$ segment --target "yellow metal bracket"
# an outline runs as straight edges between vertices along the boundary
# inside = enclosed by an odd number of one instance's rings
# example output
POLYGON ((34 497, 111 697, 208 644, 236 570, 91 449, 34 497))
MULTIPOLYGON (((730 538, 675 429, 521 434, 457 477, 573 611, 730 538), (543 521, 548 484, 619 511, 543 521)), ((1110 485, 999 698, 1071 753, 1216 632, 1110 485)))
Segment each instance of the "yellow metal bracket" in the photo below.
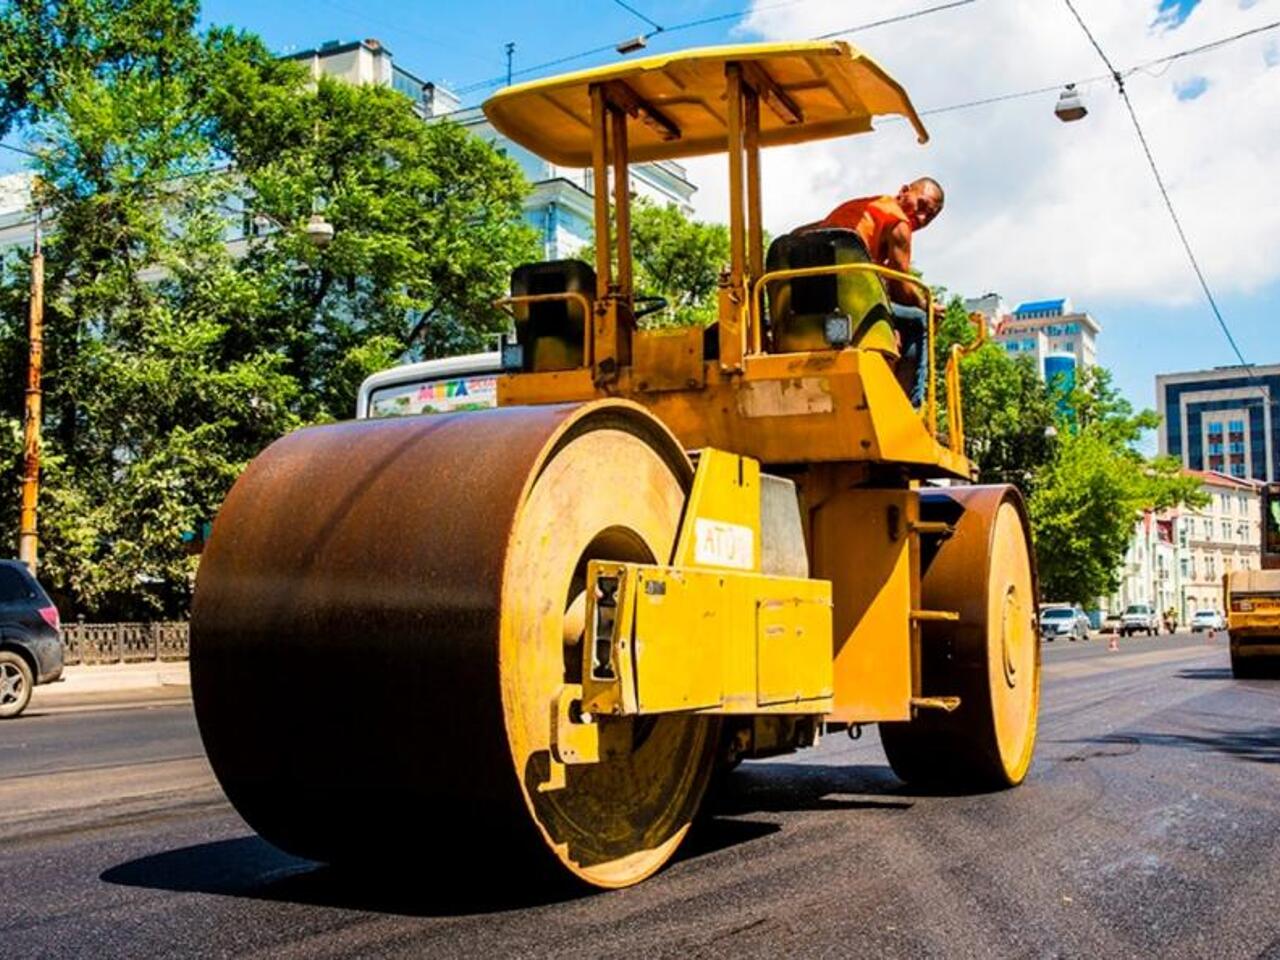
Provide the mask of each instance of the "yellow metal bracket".
POLYGON ((917 697, 911 699, 910 704, 915 710, 926 709, 941 710, 948 713, 954 712, 961 705, 961 699, 957 696, 945 696, 941 697, 917 697))
MULTIPOLYGON (((730 714, 822 714, 832 709, 832 585, 826 580, 761 575, 760 472, 758 461, 717 450, 702 450, 670 566, 596 561, 588 564, 581 692, 568 690, 569 705, 556 704, 555 724, 587 726, 592 717, 606 730, 610 718, 671 712, 730 714)), ((577 746, 577 738, 591 735, 575 729, 558 741, 587 757, 591 746, 577 746)))

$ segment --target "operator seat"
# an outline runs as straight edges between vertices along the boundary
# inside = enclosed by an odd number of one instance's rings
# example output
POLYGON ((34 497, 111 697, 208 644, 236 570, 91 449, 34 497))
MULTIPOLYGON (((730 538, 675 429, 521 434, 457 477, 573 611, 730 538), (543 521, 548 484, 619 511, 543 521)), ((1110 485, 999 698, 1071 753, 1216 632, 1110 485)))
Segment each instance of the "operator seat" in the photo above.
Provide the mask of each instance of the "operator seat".
MULTIPOLYGON (((774 353, 811 351, 846 345, 882 353, 915 406, 923 402, 927 381, 927 366, 923 364, 928 326, 923 310, 891 302, 881 277, 866 270, 779 280, 768 285, 769 322, 774 353), (842 315, 849 318, 849 343, 831 343, 827 319, 842 315)), ((771 243, 766 259, 766 271, 872 262, 860 234, 842 228, 819 228, 780 236, 771 243)))
MULTIPOLYGON (((797 352, 827 349, 834 345, 827 340, 826 319, 841 314, 850 318, 852 338, 847 345, 880 351, 888 355, 891 363, 897 359, 898 351, 893 331, 891 306, 880 278, 870 272, 852 271, 844 273, 793 278, 770 283, 767 290, 771 333, 774 352, 797 352)), ((836 228, 822 228, 780 236, 770 244, 766 259, 766 272, 801 268, 872 262, 861 238, 855 231, 836 228)))

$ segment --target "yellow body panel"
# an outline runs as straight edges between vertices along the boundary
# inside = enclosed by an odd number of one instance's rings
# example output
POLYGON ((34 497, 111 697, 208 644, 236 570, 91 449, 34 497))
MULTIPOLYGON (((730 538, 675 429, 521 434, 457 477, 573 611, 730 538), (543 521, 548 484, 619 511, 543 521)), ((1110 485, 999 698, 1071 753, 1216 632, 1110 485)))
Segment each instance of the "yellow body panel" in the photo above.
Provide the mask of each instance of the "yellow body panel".
POLYGON ((917 466, 920 475, 971 479, 973 470, 968 459, 938 442, 907 398, 883 356, 878 351, 851 349, 788 354, 764 354, 745 357, 741 375, 725 374, 716 363, 705 363, 703 388, 660 392, 641 388, 653 376, 625 367, 613 383, 596 384, 589 369, 502 376, 497 388, 499 406, 555 403, 623 396, 648 408, 672 430, 687 449, 722 448, 772 464, 853 461, 892 462, 917 466))
POLYGON ((1228 612, 1228 628, 1233 640, 1275 638, 1276 643, 1280 643, 1280 570, 1235 570, 1224 577, 1225 607, 1228 612))
POLYGON ((635 105, 643 121, 630 132, 629 160, 638 163, 727 151, 730 129, 724 101, 726 65, 740 63, 767 93, 760 114, 759 145, 763 147, 869 132, 873 116, 900 115, 909 120, 922 144, 929 138, 905 90, 876 62, 848 43, 835 41, 705 47, 652 56, 517 85, 501 90, 482 105, 486 116, 497 130, 540 156, 565 166, 584 167, 592 164, 591 88, 618 84, 625 88, 617 97, 635 105))
MULTIPOLYGON (((762 575, 760 540, 761 487, 759 463, 752 459, 709 448, 701 452, 670 565, 592 562, 588 567, 581 695, 584 713, 611 716, 681 711, 731 714, 779 712, 823 714, 832 708, 831 584, 823 580, 762 575)), ((585 735, 581 729, 564 734, 569 744, 585 735)), ((593 755, 589 749, 578 749, 578 755, 593 755)))
POLYGON ((714 449, 700 451, 693 487, 675 550, 673 565, 710 569, 727 569, 758 573, 760 569, 760 466, 756 460, 714 449))
POLYGON ((918 510, 915 491, 848 489, 836 493, 813 512, 812 541, 813 575, 829 579, 834 587, 834 720, 861 722, 909 719, 913 685, 913 648, 917 631, 910 614, 918 605, 919 575, 912 537, 907 534, 918 510))
POLYGON ((644 372, 637 377, 637 388, 645 392, 698 389, 704 385, 706 373, 703 358, 703 342, 704 332, 701 327, 667 327, 636 331, 633 337, 633 365, 636 371, 644 372))
MULTIPOLYGON (((826 714, 832 708, 831 585, 824 581, 734 572, 635 564, 592 564, 587 575, 589 585, 603 576, 617 579, 619 616, 612 637, 613 657, 608 677, 600 676, 589 660, 584 666, 583 711, 592 715, 649 715, 670 712, 694 712, 720 715, 769 713, 826 714)), ((588 594, 586 650, 589 656, 601 641, 594 595, 588 594)))

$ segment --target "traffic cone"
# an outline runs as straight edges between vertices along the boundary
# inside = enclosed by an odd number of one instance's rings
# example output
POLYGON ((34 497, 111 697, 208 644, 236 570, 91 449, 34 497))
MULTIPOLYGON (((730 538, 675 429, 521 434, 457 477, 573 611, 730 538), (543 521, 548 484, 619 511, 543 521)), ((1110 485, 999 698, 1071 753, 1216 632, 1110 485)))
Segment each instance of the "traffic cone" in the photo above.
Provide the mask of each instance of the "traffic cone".
POLYGON ((1116 634, 1112 634, 1109 641, 1108 648, 1109 651, 1119 651, 1118 639, 1116 634))

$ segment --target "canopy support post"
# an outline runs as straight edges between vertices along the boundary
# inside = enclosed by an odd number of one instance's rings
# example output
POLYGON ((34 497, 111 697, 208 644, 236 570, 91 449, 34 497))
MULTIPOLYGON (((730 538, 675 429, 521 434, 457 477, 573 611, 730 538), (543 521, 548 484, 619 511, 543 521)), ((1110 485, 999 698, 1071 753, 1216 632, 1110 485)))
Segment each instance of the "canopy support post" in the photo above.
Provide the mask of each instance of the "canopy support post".
MULTIPOLYGON (((764 272, 764 261, 759 138, 760 124, 760 94, 754 89, 747 86, 744 90, 745 108, 745 127, 744 131, 746 172, 747 235, 748 255, 748 289, 764 272)), ((763 343, 763 316, 753 316, 749 310, 746 315, 749 328, 750 353, 761 354, 763 343)))
POLYGON ((629 305, 633 295, 630 208, 630 194, 628 169, 627 114, 615 107, 611 107, 612 135, 612 156, 617 269, 617 295, 629 305))
MULTIPOLYGON (((597 84, 590 87, 591 103, 592 156, 596 273, 596 296, 591 330, 589 355, 593 370, 593 380, 599 385, 616 379, 619 367, 619 312, 618 288, 613 281, 611 264, 613 250, 609 225, 609 147, 611 115, 618 116, 615 108, 610 104, 605 86, 597 84)), ((625 130, 620 151, 618 142, 613 143, 614 166, 621 169, 624 185, 626 176, 625 130)), ((619 275, 623 272, 620 247, 619 275)))
POLYGON ((727 81, 727 142, 729 185, 729 215, 731 264, 728 277, 721 280, 719 312, 720 367, 724 372, 741 372, 744 351, 744 321, 746 302, 746 291, 743 129, 743 87, 741 66, 737 63, 728 63, 725 68, 727 81))
POLYGON ((608 209, 608 184, 607 139, 608 111, 603 86, 593 85, 590 90, 591 105, 592 160, 595 242, 596 300, 602 300, 608 296, 611 283, 611 254, 608 209))

